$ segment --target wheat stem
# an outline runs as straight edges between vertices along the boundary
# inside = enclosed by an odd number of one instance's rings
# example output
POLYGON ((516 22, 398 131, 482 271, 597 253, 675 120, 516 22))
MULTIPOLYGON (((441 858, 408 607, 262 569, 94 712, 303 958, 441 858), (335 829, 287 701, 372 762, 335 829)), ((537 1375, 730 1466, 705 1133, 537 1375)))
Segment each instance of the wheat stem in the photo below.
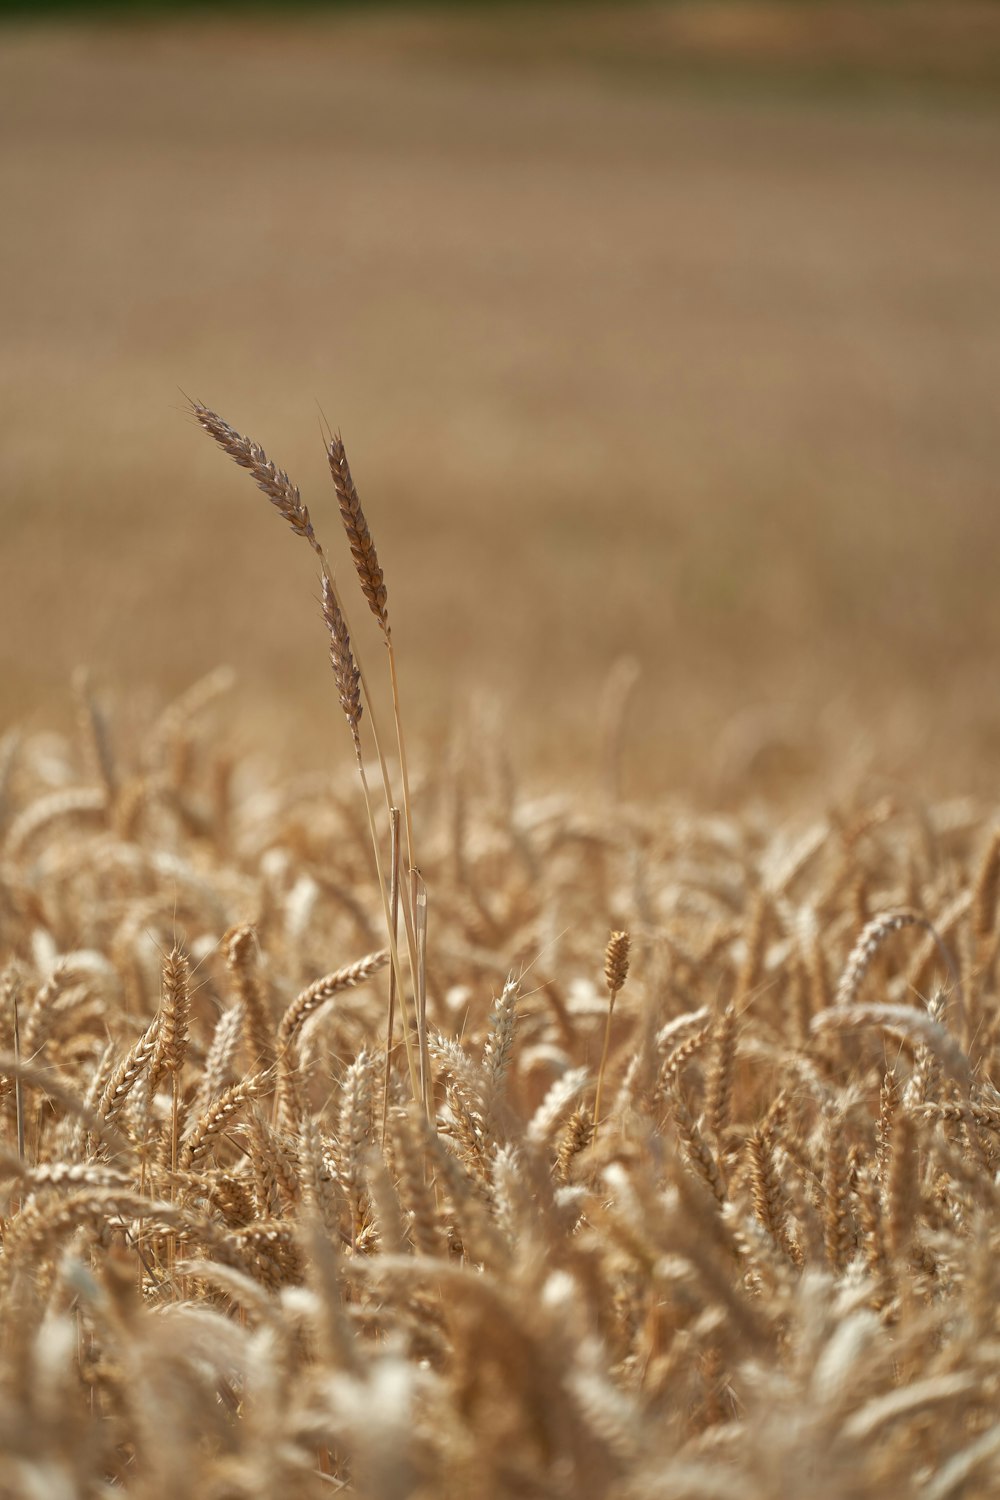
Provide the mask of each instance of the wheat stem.
MULTIPOLYGON (((394 967, 390 971, 387 1016, 381 1137, 384 1149, 386 1143, 391 1063, 396 992, 396 971, 394 967)), ((398 808, 392 807, 390 815, 390 848, 391 870, 390 895, 390 915, 394 937, 398 932, 399 894, 399 851, 400 813, 398 808)))
MULTIPOLYGON (((348 615, 324 556, 322 562, 323 611, 331 636, 331 655, 340 690, 340 680, 346 668, 338 663, 338 655, 346 651, 351 658, 350 666, 364 695, 380 770, 386 807, 391 821, 394 797, 379 734, 373 700, 365 676, 358 651, 351 635, 348 615)), ((411 983, 416 1004, 419 968, 413 914, 410 904, 402 902, 411 983)), ((360 701, 354 702, 350 711, 341 692, 341 704, 348 718, 355 744, 356 757, 361 757, 359 726, 361 715, 360 701)), ((368 809, 373 840, 377 839, 370 805, 368 809)), ((401 990, 401 976, 397 973, 397 983, 401 990)), ((374 855, 379 864, 377 844, 374 855)))
POLYGON ((402 982, 396 936, 393 926, 391 909, 378 846, 378 841, 369 787, 362 757, 358 746, 357 762, 364 798, 375 860, 376 870, 390 950, 392 964, 399 993, 402 1029, 413 1098, 418 1101, 421 1097, 419 1073, 413 1054, 406 995, 402 982))

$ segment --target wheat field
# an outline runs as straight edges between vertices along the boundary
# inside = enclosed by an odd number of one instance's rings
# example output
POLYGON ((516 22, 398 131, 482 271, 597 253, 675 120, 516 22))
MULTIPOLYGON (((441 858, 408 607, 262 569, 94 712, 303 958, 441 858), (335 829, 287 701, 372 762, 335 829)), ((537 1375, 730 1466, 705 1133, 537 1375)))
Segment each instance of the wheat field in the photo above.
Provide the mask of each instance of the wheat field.
POLYGON ((252 479, 317 563, 334 680, 357 774, 266 781, 234 754, 219 709, 229 675, 202 680, 130 740, 81 675, 74 735, 9 733, 3 741, 0 912, 4 932, 2 1093, 2 1494, 257 1497, 348 1491, 361 1496, 776 1497, 808 1484, 820 1496, 991 1496, 1000 1482, 996 1260, 1000 1096, 989 1075, 1000 1029, 997 809, 969 795, 926 806, 858 798, 801 821, 752 805, 724 813, 621 800, 611 766, 602 799, 522 791, 501 733, 409 774, 404 735, 369 729, 378 696, 352 642, 347 613, 370 611, 394 660, 388 585, 340 437, 328 435, 328 462, 357 578, 333 577, 321 533, 297 487, 258 445, 198 402, 191 416, 252 479))
POLYGON ((10 29, 0 50, 0 182, 8 208, 0 296, 5 585, 0 604, 0 1500, 300 1500, 533 1500, 987 1500, 999 1492, 1000 806, 997 801, 995 380, 1000 370, 1000 231, 992 8, 904 6, 909 45, 854 4, 818 5, 822 46, 794 8, 678 5, 496 18, 405 16, 10 29))

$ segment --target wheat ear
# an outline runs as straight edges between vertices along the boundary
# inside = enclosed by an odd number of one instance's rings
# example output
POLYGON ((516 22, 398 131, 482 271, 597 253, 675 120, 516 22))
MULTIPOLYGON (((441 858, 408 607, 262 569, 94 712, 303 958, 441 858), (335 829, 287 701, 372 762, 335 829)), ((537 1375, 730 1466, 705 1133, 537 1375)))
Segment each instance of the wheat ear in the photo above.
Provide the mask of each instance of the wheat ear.
POLYGON ((387 610, 387 591, 377 553, 352 475, 341 436, 338 432, 332 436, 327 449, 328 460, 342 519, 361 587, 384 638, 389 656, 391 687, 404 796, 403 810, 409 868, 416 869, 405 742, 402 732, 395 656, 387 610))
POLYGON ((287 474, 273 463, 259 445, 234 429, 216 413, 199 402, 193 400, 191 404, 196 419, 206 432, 242 467, 248 470, 256 483, 297 535, 306 539, 318 556, 322 557, 322 549, 316 537, 307 507, 302 501, 298 487, 291 482, 287 474))
MULTIPOLYGON (((322 575, 332 586, 332 574, 325 552, 315 533, 308 510, 302 500, 298 489, 283 470, 278 469, 260 446, 231 427, 215 412, 198 401, 191 401, 191 407, 195 418, 206 432, 242 467, 249 471, 260 489, 265 493, 294 531, 308 542, 319 562, 322 575)), ((359 657, 357 661, 359 681, 368 704, 373 736, 384 787, 387 807, 391 806, 393 797, 375 716, 374 704, 359 657)))
POLYGON ((362 984, 384 967, 389 956, 386 950, 379 950, 316 980, 299 994, 284 1013, 278 1029, 279 1050, 284 1051, 293 1043, 304 1025, 320 1008, 342 991, 362 984))
MULTIPOLYGON (((150 1067, 150 1077, 153 1083, 163 1071, 171 1074, 171 1118, 170 1141, 171 1199, 173 1195, 177 1171, 180 1106, 180 1074, 186 1058, 189 1041, 191 1000, 190 987, 190 966, 187 956, 175 944, 163 965, 163 990, 154 1058, 150 1067)), ((168 1244, 168 1264, 173 1267, 175 1244, 172 1236, 168 1244)))
POLYGON ((593 1136, 595 1140, 599 1129, 601 1101, 610 1040, 612 1016, 616 999, 627 977, 629 967, 630 935, 624 931, 615 931, 611 935, 605 949, 605 978, 609 994, 609 1004, 604 1039, 595 1095, 593 1136))

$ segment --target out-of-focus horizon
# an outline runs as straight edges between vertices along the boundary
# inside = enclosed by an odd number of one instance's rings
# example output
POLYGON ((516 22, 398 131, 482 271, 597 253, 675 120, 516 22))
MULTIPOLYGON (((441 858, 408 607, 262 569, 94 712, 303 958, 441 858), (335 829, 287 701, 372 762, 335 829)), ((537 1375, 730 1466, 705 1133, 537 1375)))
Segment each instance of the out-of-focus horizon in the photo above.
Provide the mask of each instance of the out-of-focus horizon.
POLYGON ((304 767, 344 752, 308 555, 249 482, 188 419, 182 389, 213 406, 291 473, 348 577, 319 431, 319 408, 341 430, 385 568, 411 737, 439 743, 481 703, 489 729, 516 761, 572 772, 596 763, 627 657, 640 668, 626 732, 634 784, 719 786, 760 764, 789 777, 824 743, 848 756, 861 732, 897 771, 929 756, 953 787, 987 776, 1000 725, 992 684, 999 656, 997 395, 1000 377, 1000 10, 991 5, 734 3, 344 10, 9 22, 0 33, 0 329, 4 587, 0 596, 0 722, 59 723, 79 663, 124 701, 167 696, 223 661, 240 676, 233 709, 247 744, 304 767))

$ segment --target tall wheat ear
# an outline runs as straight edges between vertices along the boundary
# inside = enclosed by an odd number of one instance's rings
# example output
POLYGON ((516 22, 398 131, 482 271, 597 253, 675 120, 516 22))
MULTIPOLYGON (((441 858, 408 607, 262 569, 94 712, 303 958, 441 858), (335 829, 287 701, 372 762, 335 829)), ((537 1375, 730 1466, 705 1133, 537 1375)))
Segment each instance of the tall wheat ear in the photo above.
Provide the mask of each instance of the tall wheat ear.
MULTIPOLYGON (((388 810, 395 801, 378 729, 372 696, 351 639, 347 614, 336 586, 327 555, 318 538, 298 488, 269 458, 262 447, 230 426, 220 415, 200 402, 191 401, 192 412, 199 424, 240 467, 245 468, 296 534, 307 541, 319 563, 321 572, 322 609, 330 640, 330 652, 339 700, 350 730, 364 798, 392 964, 402 1015, 402 1027, 413 1092, 429 1110, 428 1074, 413 1056, 406 1002, 390 902, 361 741, 362 693, 367 706, 388 810)), ((421 994, 425 988, 420 979, 416 937, 412 916, 407 924, 409 962, 414 1006, 419 1010, 421 994)), ((371 593, 378 562, 375 558, 365 574, 371 593)), ((379 569, 378 577, 384 617, 384 590, 379 569)))

